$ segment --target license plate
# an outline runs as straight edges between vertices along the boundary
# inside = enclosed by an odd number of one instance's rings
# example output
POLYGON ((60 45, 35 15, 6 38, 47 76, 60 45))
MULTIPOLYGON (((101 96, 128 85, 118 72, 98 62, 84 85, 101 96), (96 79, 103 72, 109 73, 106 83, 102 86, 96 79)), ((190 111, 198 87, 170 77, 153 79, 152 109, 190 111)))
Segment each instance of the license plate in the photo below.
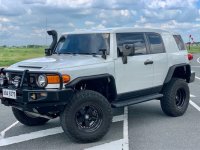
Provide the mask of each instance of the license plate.
POLYGON ((3 89, 2 92, 3 90, 3 97, 5 98, 16 99, 17 95, 16 97, 16 90, 3 89))

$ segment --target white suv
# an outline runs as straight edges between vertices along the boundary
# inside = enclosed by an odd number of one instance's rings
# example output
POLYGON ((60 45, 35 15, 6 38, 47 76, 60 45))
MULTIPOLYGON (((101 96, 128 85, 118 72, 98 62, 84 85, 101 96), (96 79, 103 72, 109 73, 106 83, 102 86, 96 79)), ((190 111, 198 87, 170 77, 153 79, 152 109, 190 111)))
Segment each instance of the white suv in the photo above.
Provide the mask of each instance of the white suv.
POLYGON ((112 107, 121 107, 135 104, 155 99, 160 100, 162 109, 166 115, 175 117, 183 115, 187 109, 190 95, 188 84, 194 81, 195 73, 191 72, 191 68, 189 64, 188 55, 186 48, 180 35, 163 30, 151 29, 119 28, 115 28, 96 31, 82 31, 63 34, 57 42, 57 33, 53 30, 47 33, 53 37, 53 41, 49 49, 45 49, 46 57, 27 60, 17 63, 5 69, 1 69, 0 76, 0 98, 3 105, 12 106, 13 112, 16 118, 22 123, 29 126, 41 125, 45 123, 50 119, 60 117, 62 127, 66 134, 76 141, 87 142, 95 141, 103 137, 109 129, 112 119, 112 107))

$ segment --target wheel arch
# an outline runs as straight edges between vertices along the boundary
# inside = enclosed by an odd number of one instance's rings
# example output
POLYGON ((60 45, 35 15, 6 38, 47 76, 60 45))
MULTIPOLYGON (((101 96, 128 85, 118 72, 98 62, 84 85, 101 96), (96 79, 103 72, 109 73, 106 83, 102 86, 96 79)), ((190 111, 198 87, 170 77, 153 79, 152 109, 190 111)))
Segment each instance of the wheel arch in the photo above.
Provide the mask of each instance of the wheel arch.
POLYGON ((109 101, 110 102, 111 102, 116 99, 117 95, 116 85, 115 83, 115 79, 112 75, 108 74, 99 74, 101 75, 97 75, 87 76, 79 77, 75 79, 65 86, 66 88, 70 88, 69 87, 75 90, 82 90, 81 88, 89 90, 93 90, 98 92, 105 96, 109 101))
POLYGON ((171 66, 168 71, 167 75, 164 81, 164 84, 168 83, 173 77, 177 78, 181 78, 187 80, 185 81, 189 83, 190 82, 191 70, 191 66, 188 64, 183 63, 185 64, 180 64, 171 66))

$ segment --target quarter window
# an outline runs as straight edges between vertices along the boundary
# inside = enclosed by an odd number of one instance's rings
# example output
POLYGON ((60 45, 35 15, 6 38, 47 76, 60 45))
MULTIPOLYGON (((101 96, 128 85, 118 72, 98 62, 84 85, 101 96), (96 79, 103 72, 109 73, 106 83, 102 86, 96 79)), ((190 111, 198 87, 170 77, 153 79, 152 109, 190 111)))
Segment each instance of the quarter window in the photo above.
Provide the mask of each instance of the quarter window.
POLYGON ((145 41, 144 34, 142 33, 118 33, 116 34, 117 42, 118 56, 122 56, 122 48, 124 44, 133 44, 134 46, 134 55, 142 55, 147 54, 147 51, 145 41))
POLYGON ((150 45, 150 50, 152 54, 162 53, 166 52, 165 51, 164 45, 162 39, 160 35, 155 33, 147 33, 147 37, 150 45))
POLYGON ((180 50, 186 50, 185 44, 184 43, 180 35, 173 35, 174 38, 179 49, 180 50))

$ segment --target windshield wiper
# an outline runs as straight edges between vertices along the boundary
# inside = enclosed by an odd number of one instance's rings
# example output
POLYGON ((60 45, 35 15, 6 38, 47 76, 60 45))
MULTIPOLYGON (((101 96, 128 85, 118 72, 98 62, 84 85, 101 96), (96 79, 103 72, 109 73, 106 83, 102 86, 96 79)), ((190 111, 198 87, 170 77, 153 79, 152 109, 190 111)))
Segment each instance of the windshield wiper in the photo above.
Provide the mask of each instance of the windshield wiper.
POLYGON ((61 54, 65 54, 76 55, 78 53, 72 52, 65 52, 61 54))
POLYGON ((97 53, 81 53, 79 54, 88 55, 93 55, 91 56, 96 57, 97 53))

